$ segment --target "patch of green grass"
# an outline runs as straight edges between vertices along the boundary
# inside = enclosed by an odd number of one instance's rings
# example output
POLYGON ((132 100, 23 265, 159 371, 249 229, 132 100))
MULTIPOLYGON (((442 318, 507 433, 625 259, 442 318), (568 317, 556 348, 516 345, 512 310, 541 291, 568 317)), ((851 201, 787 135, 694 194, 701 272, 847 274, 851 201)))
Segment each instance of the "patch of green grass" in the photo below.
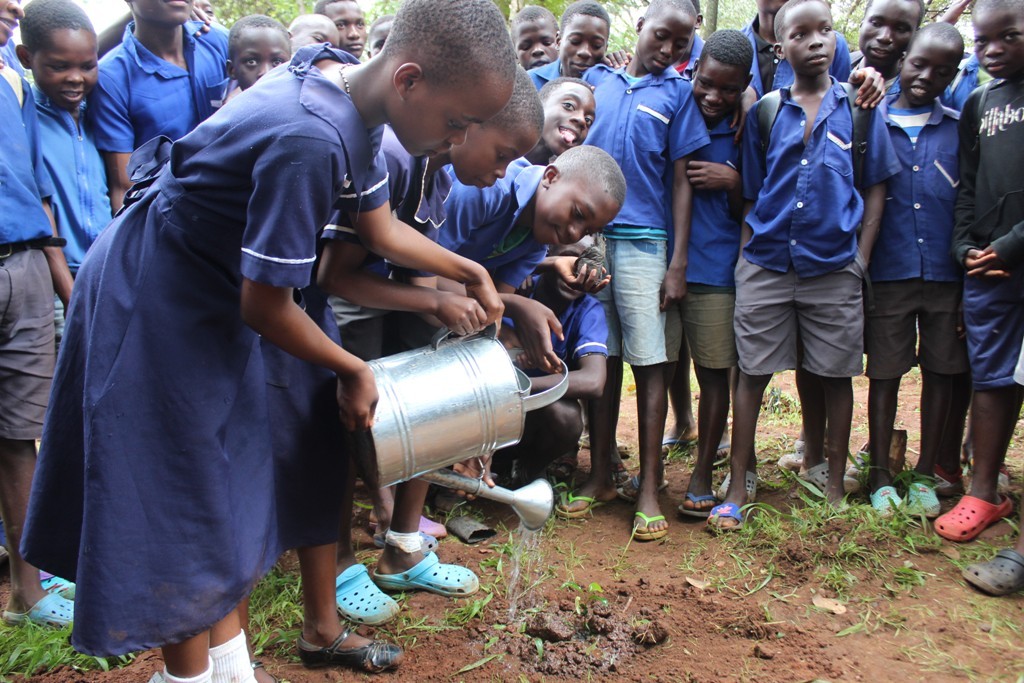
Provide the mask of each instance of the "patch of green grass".
POLYGON ((254 655, 259 656, 265 651, 271 651, 284 656, 294 656, 294 646, 300 634, 303 617, 301 587, 300 577, 297 572, 284 572, 279 566, 275 566, 269 574, 256 585, 250 597, 250 630, 254 655))
POLYGON ((135 658, 131 655, 109 658, 99 658, 81 654, 73 650, 69 643, 71 628, 57 630, 28 624, 23 626, 11 627, 0 624, 0 681, 7 681, 6 675, 22 675, 27 677, 64 666, 80 671, 109 670, 113 668, 126 665, 135 658))

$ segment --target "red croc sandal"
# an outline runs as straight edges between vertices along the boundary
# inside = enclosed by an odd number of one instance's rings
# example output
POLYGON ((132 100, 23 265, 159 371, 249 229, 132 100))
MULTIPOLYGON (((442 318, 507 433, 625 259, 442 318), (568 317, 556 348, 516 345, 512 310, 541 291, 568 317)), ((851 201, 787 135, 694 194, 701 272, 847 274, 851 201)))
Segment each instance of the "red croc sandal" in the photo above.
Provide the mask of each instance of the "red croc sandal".
POLYGON ((973 540, 984 530, 1012 512, 1012 503, 1008 497, 1002 495, 1000 504, 993 504, 976 497, 965 494, 953 509, 936 519, 934 526, 936 533, 949 541, 964 542, 973 540))

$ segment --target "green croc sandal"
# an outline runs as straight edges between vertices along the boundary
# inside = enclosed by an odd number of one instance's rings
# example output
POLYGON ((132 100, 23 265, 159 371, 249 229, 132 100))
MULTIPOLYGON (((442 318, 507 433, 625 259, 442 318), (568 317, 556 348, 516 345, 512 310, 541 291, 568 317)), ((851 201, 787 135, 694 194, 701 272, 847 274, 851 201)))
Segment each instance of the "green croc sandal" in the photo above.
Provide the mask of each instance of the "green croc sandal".
POLYGON ((941 512, 941 506, 936 493, 935 488, 923 483, 917 482, 910 485, 908 490, 907 513, 915 516, 922 515, 929 519, 933 519, 939 516, 941 512))
POLYGON ((903 503, 895 488, 891 486, 883 486, 870 495, 871 504, 875 510, 881 517, 886 518, 891 517, 899 506, 903 503))

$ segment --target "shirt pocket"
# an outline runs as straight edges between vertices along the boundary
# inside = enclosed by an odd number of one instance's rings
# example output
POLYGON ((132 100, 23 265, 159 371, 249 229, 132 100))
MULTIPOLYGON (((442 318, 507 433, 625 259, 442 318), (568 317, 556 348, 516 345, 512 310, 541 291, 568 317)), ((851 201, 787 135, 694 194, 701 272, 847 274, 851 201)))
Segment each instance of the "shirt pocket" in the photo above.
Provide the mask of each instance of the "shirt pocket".
POLYGON ((937 152, 935 157, 927 168, 926 187, 927 193, 936 199, 951 203, 955 201, 960 182, 957 156, 947 152, 937 152))
POLYGON ((853 172, 852 151, 852 142, 848 131, 844 130, 840 132, 826 122, 826 133, 824 157, 824 165, 845 177, 852 176, 853 172))
POLYGON ((227 95, 227 90, 230 80, 226 79, 219 82, 207 85, 203 87, 205 104, 211 112, 217 110, 223 105, 227 95))
POLYGON ((662 154, 667 148, 668 133, 671 116, 660 111, 656 108, 640 103, 636 108, 632 130, 632 140, 635 146, 645 151, 662 154))

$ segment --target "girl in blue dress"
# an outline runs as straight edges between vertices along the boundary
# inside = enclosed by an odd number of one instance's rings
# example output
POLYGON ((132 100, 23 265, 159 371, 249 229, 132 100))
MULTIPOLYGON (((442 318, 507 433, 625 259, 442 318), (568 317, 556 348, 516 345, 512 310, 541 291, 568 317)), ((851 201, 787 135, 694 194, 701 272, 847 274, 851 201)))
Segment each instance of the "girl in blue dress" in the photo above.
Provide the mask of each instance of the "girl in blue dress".
MULTIPOLYGON (((416 154, 438 152, 463 141, 468 124, 494 116, 510 98, 515 58, 500 14, 489 0, 407 0, 397 16, 387 49, 370 63, 345 68, 351 57, 322 45, 305 48, 171 147, 169 164, 143 197, 118 217, 96 242, 79 273, 59 359, 22 546, 29 562, 78 582, 73 646, 100 657, 161 646, 167 682, 252 681, 237 606, 279 555, 274 473, 260 336, 291 355, 336 373, 341 421, 349 429, 368 429, 377 397, 371 370, 328 338, 296 302, 293 291, 310 283, 318 233, 339 198, 356 204, 358 229, 370 247, 410 267, 458 273, 439 246, 390 222, 383 165, 375 163, 382 124, 390 121, 403 144, 416 154), (480 41, 480 31, 506 37, 507 51, 493 40, 480 41), (472 82, 474 98, 463 97, 472 82)), ((346 663, 377 671, 398 664, 400 649, 343 632, 319 631, 320 663, 346 663)), ((480 301, 492 317, 500 312, 500 303, 480 301)))

